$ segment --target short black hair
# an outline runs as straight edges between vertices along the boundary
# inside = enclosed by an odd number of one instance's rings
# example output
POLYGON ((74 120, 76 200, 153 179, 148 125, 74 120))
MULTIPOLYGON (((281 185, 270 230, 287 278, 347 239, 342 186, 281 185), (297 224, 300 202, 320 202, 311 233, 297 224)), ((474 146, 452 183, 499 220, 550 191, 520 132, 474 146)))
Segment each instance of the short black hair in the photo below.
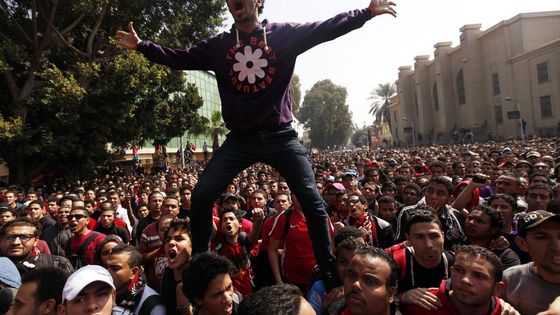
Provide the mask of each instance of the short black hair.
POLYGON ((352 226, 346 225, 336 232, 334 236, 334 243, 335 247, 336 247, 345 240, 348 239, 353 239, 362 238, 366 235, 364 231, 356 227, 352 226))
POLYGON ((219 217, 220 221, 221 221, 224 214, 230 212, 234 214, 237 220, 241 223, 242 221, 243 215, 242 211, 236 209, 230 205, 225 205, 227 206, 222 207, 219 212, 219 217))
POLYGON ((193 304, 200 306, 196 303, 197 299, 203 299, 205 293, 211 281, 215 279, 218 275, 225 274, 233 275, 235 271, 235 267, 231 261, 225 257, 212 252, 208 253, 202 253, 195 256, 192 259, 187 265, 182 274, 183 292, 193 304))
POLYGON ((552 188, 549 186, 551 185, 540 183, 533 183, 529 185, 526 191, 526 196, 530 195, 529 194, 529 191, 532 190, 538 189, 545 190, 548 192, 549 199, 552 199, 553 194, 552 193, 552 188))
POLYGON ((385 203, 393 204, 397 201, 391 196, 386 195, 382 196, 378 199, 378 204, 385 203))
POLYGON ((410 233, 411 225, 418 223, 436 223, 440 228, 443 232, 443 227, 440 220, 438 218, 434 209, 426 205, 417 205, 412 211, 407 221, 404 226, 406 234, 410 233))
POLYGON ((505 225, 503 214, 498 210, 496 210, 486 205, 481 204, 476 206, 472 211, 477 210, 484 214, 488 215, 490 217, 491 221, 491 227, 496 228, 502 229, 505 225))
POLYGON ((395 262, 389 254, 384 250, 380 248, 367 245, 365 245, 358 248, 355 252, 355 256, 368 256, 374 258, 379 258, 386 261, 390 267, 390 273, 386 283, 386 288, 397 288, 399 275, 397 266, 395 262))
POLYGON ((301 298, 302 296, 299 288, 291 284, 280 284, 264 288, 248 296, 240 304, 238 310, 238 314, 249 315, 270 315, 274 314, 291 315, 296 315, 300 312, 301 298))
POLYGON ((13 227, 25 226, 35 228, 34 237, 39 236, 40 232, 40 228, 38 224, 34 222, 32 222, 29 218, 25 217, 20 217, 15 220, 8 222, 5 224, 0 228, 0 236, 6 235, 5 234, 7 229, 13 227))
POLYGON ((122 243, 124 244, 119 244, 111 249, 110 253, 111 255, 116 254, 114 255, 123 254, 129 254, 127 262, 130 268, 134 267, 138 267, 142 265, 142 257, 139 251, 133 246, 126 244, 122 243))
POLYGON ((188 218, 181 219, 179 218, 175 218, 170 224, 168 228, 165 232, 165 236, 167 236, 168 235, 170 231, 182 231, 188 234, 190 239, 191 237, 190 219, 188 218))
POLYGON ((447 177, 443 176, 438 176, 431 178, 427 185, 425 186, 427 186, 433 183, 436 184, 440 184, 446 187, 447 190, 449 195, 451 196, 454 190, 453 183, 447 177))
POLYGON ((461 254, 476 258, 482 258, 490 263, 493 267, 492 274, 493 274, 495 283, 496 283, 502 280, 503 272, 503 266, 501 261, 499 257, 491 251, 486 248, 480 246, 474 245, 464 245, 459 247, 455 251, 455 257, 461 254))
POLYGON ((511 206, 513 211, 515 212, 517 209, 517 204, 515 199, 511 196, 507 194, 499 193, 497 193, 488 198, 488 202, 489 206, 495 200, 499 199, 503 199, 505 201, 511 206))
POLYGON ((61 304, 62 300, 62 292, 67 279, 69 277, 69 273, 62 269, 53 267, 46 267, 38 269, 34 269, 22 275, 22 284, 34 282, 37 286, 36 292, 34 294, 36 301, 36 306, 50 299, 55 300, 55 311, 57 306, 61 304))
POLYGON ((359 247, 364 246, 364 243, 360 242, 355 238, 348 238, 350 239, 346 239, 336 246, 335 252, 335 256, 338 256, 342 250, 352 251, 352 252, 356 251, 359 247))

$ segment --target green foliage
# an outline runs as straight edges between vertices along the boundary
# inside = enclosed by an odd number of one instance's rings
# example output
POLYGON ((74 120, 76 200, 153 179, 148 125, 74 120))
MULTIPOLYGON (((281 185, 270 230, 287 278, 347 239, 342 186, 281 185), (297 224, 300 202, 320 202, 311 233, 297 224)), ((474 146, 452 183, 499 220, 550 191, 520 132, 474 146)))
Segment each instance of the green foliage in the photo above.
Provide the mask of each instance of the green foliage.
POLYGON ((292 77, 290 84, 291 84, 290 89, 291 89, 292 105, 292 111, 296 117, 300 107, 301 99, 301 85, 299 76, 294 74, 292 77))
POLYGON ((152 141, 156 144, 166 143, 173 137, 180 135, 201 118, 195 112, 203 104, 195 86, 185 83, 183 73, 151 64, 138 53, 129 53, 113 44, 112 37, 118 28, 126 28, 128 21, 132 19, 139 36, 166 45, 177 47, 189 46, 215 33, 223 21, 225 3, 221 0, 148 0, 126 1, 122 0, 28 1, 0 0, 0 115, 0 157, 9 165, 12 181, 23 183, 41 173, 54 172, 60 176, 73 177, 91 175, 96 166, 107 160, 106 146, 121 147, 152 141))
POLYGON ((305 128, 309 131, 312 145, 320 149, 324 149, 329 146, 346 144, 352 131, 352 117, 350 112, 346 103, 347 93, 344 87, 334 85, 330 80, 324 80, 316 83, 306 94, 302 106, 299 111, 299 115, 298 119, 303 123, 305 128))
POLYGON ((375 123, 386 122, 391 126, 390 113, 389 106, 391 97, 395 95, 396 91, 395 85, 391 83, 386 83, 380 84, 370 93, 369 99, 374 100, 370 107, 369 113, 373 115, 375 123))
POLYGON ((368 130, 364 128, 365 129, 359 129, 354 132, 351 137, 351 141, 354 146, 359 148, 360 147, 367 146, 368 144, 368 130))
POLYGON ((228 131, 222 118, 221 111, 216 110, 211 113, 210 119, 203 117, 196 121, 189 130, 189 133, 195 136, 199 136, 204 135, 212 138, 212 146, 214 153, 219 147, 219 137, 225 135, 228 131))

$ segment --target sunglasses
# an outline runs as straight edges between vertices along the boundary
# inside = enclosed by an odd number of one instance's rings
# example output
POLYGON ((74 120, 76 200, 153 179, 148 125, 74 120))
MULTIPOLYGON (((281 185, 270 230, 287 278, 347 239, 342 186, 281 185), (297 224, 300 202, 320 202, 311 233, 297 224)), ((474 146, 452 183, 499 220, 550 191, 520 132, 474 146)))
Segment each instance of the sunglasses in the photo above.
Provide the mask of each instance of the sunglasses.
POLYGON ((87 215, 77 214, 71 214, 67 216, 68 221, 69 220, 73 220, 75 218, 77 220, 79 220, 83 218, 87 218, 88 217, 87 215))

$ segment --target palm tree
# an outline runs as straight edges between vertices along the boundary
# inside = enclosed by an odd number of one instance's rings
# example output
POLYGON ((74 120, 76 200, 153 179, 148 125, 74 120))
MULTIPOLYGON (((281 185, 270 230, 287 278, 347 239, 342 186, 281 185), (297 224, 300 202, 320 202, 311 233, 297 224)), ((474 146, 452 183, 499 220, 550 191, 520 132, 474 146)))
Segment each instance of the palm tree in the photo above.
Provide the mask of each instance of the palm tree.
POLYGON ((219 137, 226 134, 228 130, 225 125, 222 119, 221 112, 216 110, 211 113, 210 119, 205 117, 201 117, 198 123, 194 124, 189 130, 189 133, 195 136, 205 135, 212 138, 212 148, 214 153, 219 147, 219 137))
POLYGON ((389 106, 391 97, 393 97, 396 92, 396 88, 394 84, 390 83, 386 83, 380 84, 370 93, 369 99, 374 100, 370 107, 369 113, 373 115, 375 123, 386 122, 390 125, 388 126, 391 127, 390 114, 389 106))

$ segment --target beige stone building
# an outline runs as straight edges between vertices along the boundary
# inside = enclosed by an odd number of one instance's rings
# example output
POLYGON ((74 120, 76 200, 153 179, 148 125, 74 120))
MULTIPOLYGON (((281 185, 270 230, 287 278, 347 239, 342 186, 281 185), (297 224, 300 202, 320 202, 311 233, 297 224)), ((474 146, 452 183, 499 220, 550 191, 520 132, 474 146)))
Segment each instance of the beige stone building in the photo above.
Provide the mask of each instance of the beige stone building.
POLYGON ((460 29, 460 44, 453 48, 451 42, 440 42, 435 44, 434 56, 420 55, 414 58, 414 66, 400 66, 397 83, 397 96, 390 107, 393 139, 395 144, 407 145, 414 144, 446 143, 473 138, 478 141, 536 136, 545 137, 556 136, 560 121, 560 11, 533 13, 523 13, 501 22, 483 31, 480 24, 463 25, 460 29))

